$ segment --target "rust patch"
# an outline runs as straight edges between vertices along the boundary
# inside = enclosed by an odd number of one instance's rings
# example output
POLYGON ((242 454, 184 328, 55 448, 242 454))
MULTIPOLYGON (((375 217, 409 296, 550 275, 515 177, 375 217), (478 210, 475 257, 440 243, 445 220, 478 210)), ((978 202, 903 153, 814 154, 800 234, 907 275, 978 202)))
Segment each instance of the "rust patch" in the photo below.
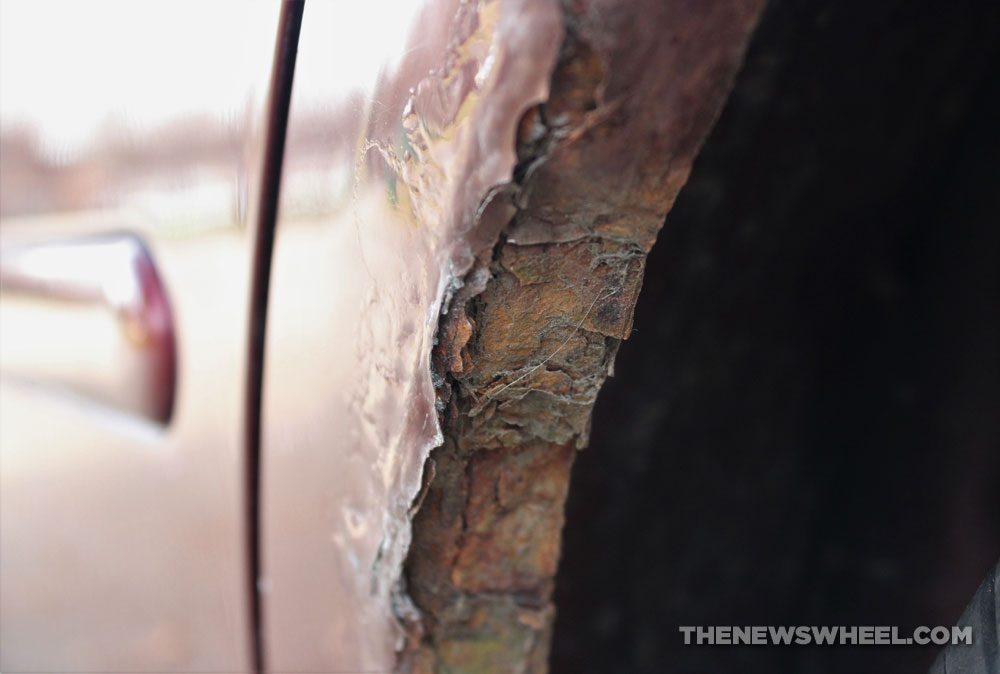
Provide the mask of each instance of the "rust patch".
POLYGON ((566 35, 547 104, 525 114, 518 128, 518 158, 514 189, 497 198, 510 199, 514 215, 467 276, 441 321, 434 363, 445 443, 430 454, 434 472, 413 523, 413 538, 406 565, 407 591, 423 617, 402 660, 402 671, 422 673, 545 673, 554 611, 550 597, 558 563, 564 506, 574 454, 587 443, 591 411, 621 342, 629 336, 647 254, 728 91, 762 4, 761 0, 696 2, 576 0, 564 2, 566 35))

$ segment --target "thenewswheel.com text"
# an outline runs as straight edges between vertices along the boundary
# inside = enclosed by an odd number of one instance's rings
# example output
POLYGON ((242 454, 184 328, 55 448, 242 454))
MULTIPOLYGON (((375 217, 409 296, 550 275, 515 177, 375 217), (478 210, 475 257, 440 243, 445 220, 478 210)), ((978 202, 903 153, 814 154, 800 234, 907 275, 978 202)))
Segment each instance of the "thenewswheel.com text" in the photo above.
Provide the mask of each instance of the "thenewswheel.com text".
POLYGON ((919 626, 910 633, 901 633, 897 626, 679 626, 685 645, 922 645, 973 644, 972 627, 919 626))

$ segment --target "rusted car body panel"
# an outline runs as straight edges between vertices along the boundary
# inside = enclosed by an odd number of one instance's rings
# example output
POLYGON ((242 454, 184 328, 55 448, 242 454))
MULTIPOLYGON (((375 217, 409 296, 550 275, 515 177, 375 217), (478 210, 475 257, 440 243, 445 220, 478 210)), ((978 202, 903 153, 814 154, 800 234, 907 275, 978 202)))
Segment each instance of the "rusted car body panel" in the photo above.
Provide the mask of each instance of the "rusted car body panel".
POLYGON ((290 122, 281 221, 278 229, 266 366, 262 455, 262 600, 269 667, 281 670, 545 671, 562 512, 573 454, 586 443, 591 408, 621 340, 628 337, 645 257, 732 82, 762 3, 525 3, 502 0, 461 4, 429 3, 412 17, 402 60, 386 59, 363 87, 323 96, 331 63, 351 56, 344 46, 323 38, 321 26, 339 20, 335 7, 307 7, 290 122), (306 187, 314 175, 328 175, 309 201, 306 187))
POLYGON ((348 20, 352 7, 323 3, 306 8, 289 129, 289 144, 274 267, 265 379, 262 457, 262 566, 265 639, 270 666, 277 671, 304 669, 391 671, 404 640, 398 614, 413 613, 401 584, 402 562, 410 540, 410 515, 428 451, 441 440, 430 359, 440 316, 479 254, 486 253, 509 214, 509 185, 516 163, 515 138, 521 114, 544 100, 562 31, 558 7, 552 3, 441 3, 413 6, 412 16, 400 23, 405 40, 357 65, 371 80, 330 96, 330 64, 357 58, 349 44, 329 40, 329 27, 348 20), (311 202, 302 194, 311 174, 325 177, 311 202))
MULTIPOLYGON (((179 371, 173 413, 152 412, 166 427, 76 403, 59 405, 32 387, 3 386, 2 602, 5 669, 545 672, 564 503, 574 453, 587 443, 591 409, 621 341, 628 338, 647 254, 730 87, 763 2, 435 0, 407 5, 315 3, 305 9, 301 35, 278 23, 276 6, 256 6, 272 42, 277 33, 276 74, 299 49, 290 112, 274 97, 266 120, 259 72, 225 160, 225 194, 234 196, 235 209, 207 230, 204 215, 168 213, 150 225, 124 206, 127 196, 150 185, 93 161, 110 186, 96 221, 71 184, 52 202, 76 215, 52 225, 4 221, 4 242, 118 228, 143 235, 172 299, 179 371), (258 217, 253 242, 244 225, 258 217), (178 237, 185 225, 199 235, 178 237)), ((201 175, 149 137, 127 146, 123 167, 146 149, 172 171, 198 181, 201 175)), ((193 67, 214 57, 208 51, 183 62, 193 67)), ((30 200, 10 207, 32 213, 30 200)), ((185 139, 205 132, 194 124, 185 139)))

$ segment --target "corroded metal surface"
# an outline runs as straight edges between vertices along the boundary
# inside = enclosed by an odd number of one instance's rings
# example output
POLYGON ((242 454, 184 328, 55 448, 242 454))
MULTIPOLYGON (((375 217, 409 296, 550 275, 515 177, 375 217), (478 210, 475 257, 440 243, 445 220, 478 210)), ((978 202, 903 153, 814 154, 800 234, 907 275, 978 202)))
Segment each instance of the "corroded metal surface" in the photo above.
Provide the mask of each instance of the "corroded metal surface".
POLYGON ((292 108, 281 217, 276 246, 267 344, 262 455, 262 588, 267 662, 274 671, 391 671, 403 636, 397 616, 414 613, 398 584, 410 538, 411 507, 419 491, 425 458, 441 438, 430 360, 441 311, 482 249, 487 255, 511 212, 505 189, 517 163, 515 138, 522 113, 546 99, 563 29, 557 3, 526 0, 457 3, 445 0, 406 8, 391 2, 372 18, 387 32, 390 18, 410 32, 407 40, 360 25, 357 4, 316 3, 305 10, 292 108), (340 62, 371 73, 371 81, 332 93, 334 66, 340 62), (332 39, 338 24, 363 33, 372 44, 332 39), (305 198, 310 184, 319 184, 318 198, 305 198))
POLYGON ((523 117, 518 136, 519 163, 509 197, 515 213, 488 254, 479 255, 442 321, 434 360, 444 421, 444 444, 430 455, 428 473, 433 475, 414 520, 413 541, 407 561, 407 588, 423 618, 414 626, 402 667, 417 672, 544 672, 554 609, 549 600, 558 560, 563 508, 574 452, 586 444, 591 409, 621 341, 628 337, 646 256, 729 89, 762 2, 614 2, 566 3, 564 18, 566 33, 548 101, 523 117))
POLYGON ((369 67, 354 42, 332 38, 346 4, 320 3, 307 7, 300 46, 273 279, 264 393, 262 583, 267 662, 274 671, 543 671, 552 616, 549 597, 558 559, 563 504, 573 455, 586 441, 590 410, 620 341, 628 336, 644 258, 726 91, 759 6, 733 2, 603 3, 561 6, 556 1, 506 0, 460 3, 441 0, 392 17, 410 36, 388 36, 369 51, 371 80, 332 92, 335 64, 353 62, 351 72, 369 67))

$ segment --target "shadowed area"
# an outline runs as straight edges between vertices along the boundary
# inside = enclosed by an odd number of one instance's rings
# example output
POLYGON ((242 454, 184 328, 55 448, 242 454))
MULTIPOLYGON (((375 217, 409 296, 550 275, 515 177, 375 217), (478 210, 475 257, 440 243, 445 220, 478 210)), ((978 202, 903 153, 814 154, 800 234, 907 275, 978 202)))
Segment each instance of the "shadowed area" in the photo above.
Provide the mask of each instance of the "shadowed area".
POLYGON ((808 3, 775 2, 765 15, 735 88, 650 256, 633 330, 596 405, 590 447, 578 457, 569 497, 563 557, 557 581, 553 672, 923 672, 937 655, 935 647, 792 648, 684 646, 678 625, 898 625, 902 634, 919 625, 952 624, 1000 552, 1000 368, 1000 201, 996 187, 998 97, 996 83, 1000 11, 989 3, 808 3))

